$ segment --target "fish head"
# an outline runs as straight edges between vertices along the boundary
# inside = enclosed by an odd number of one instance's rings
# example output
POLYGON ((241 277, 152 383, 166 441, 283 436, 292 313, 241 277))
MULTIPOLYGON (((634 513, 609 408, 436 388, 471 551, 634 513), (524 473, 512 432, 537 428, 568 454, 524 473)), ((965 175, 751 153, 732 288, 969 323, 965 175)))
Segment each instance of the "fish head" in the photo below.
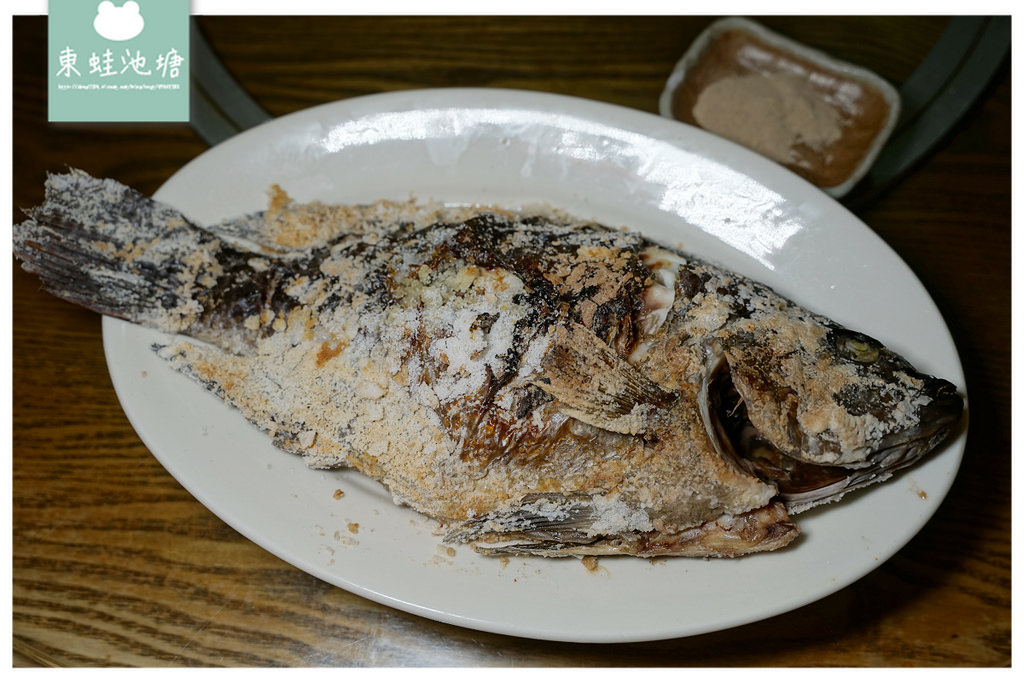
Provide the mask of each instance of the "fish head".
POLYGON ((920 372, 911 363, 872 337, 812 316, 777 315, 757 322, 750 322, 720 336, 721 350, 709 393, 718 419, 718 431, 745 467, 776 484, 795 510, 839 497, 846 491, 888 478, 895 471, 913 464, 947 438, 959 422, 965 404, 952 383, 920 372))

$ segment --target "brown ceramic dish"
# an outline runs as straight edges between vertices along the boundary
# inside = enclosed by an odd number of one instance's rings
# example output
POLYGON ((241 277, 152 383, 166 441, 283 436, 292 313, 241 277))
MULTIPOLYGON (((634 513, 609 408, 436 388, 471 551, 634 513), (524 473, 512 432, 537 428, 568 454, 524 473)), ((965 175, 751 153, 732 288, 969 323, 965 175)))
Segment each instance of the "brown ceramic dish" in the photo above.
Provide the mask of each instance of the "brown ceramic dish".
MULTIPOLYGON (((739 89, 758 80, 744 77, 757 76, 794 83, 809 101, 804 104, 824 113, 838 123, 837 132, 820 145, 809 145, 798 139, 789 147, 787 157, 774 159, 835 197, 841 196, 851 189, 869 168, 892 130, 900 110, 899 94, 889 83, 870 71, 838 60, 774 33, 754 22, 739 17, 716 21, 699 36, 676 66, 661 97, 660 110, 662 115, 707 129, 716 127, 699 123, 694 113, 702 94, 713 84, 727 78, 739 89)), ((724 137, 732 137, 722 127, 712 131, 724 137)), ((750 92, 751 103, 758 96, 750 92)), ((743 144, 742 138, 732 138, 743 144)))

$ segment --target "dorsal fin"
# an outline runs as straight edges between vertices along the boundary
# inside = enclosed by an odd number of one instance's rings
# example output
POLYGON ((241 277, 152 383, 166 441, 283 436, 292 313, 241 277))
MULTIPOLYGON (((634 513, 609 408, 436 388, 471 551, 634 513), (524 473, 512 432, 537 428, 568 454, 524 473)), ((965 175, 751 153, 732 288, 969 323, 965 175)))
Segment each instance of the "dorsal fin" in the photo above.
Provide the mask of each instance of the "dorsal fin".
POLYGON ((664 390, 642 374, 619 355, 589 329, 575 322, 554 329, 552 344, 542 360, 540 376, 533 383, 561 402, 560 411, 590 425, 619 433, 635 435, 646 431, 649 416, 655 410, 671 403, 675 398, 674 394, 664 390))

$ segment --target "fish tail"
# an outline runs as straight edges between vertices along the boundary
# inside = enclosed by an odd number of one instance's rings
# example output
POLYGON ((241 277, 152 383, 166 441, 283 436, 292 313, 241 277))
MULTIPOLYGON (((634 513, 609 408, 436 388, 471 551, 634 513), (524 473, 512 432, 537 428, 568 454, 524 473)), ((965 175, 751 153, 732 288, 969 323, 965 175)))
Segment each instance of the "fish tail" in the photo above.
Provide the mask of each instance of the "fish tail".
POLYGON ((48 176, 44 204, 26 212, 30 219, 13 228, 14 251, 27 271, 40 275, 43 289, 63 299, 98 312, 172 333, 186 329, 201 311, 195 297, 205 279, 216 278, 220 240, 191 224, 180 212, 110 179, 96 179, 77 169, 67 173, 48 176))

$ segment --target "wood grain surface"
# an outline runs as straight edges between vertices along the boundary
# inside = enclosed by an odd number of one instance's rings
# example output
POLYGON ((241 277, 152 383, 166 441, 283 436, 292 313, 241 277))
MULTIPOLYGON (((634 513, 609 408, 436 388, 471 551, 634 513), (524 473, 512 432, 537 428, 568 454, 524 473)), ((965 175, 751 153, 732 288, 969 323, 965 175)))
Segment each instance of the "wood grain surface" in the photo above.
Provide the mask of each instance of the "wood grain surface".
MULTIPOLYGON (((934 297, 954 335, 967 375, 972 419, 963 466, 947 499, 923 531, 890 561, 847 588, 806 607, 756 624, 686 639, 624 645, 575 645, 493 635, 432 622, 365 600, 293 568, 242 537, 193 499, 155 460, 135 434, 117 402, 105 365, 98 316, 39 293, 35 279, 14 267, 11 300, 13 311, 13 645, 16 666, 71 666, 1006 666, 1011 660, 1010 407, 1010 72, 1007 64, 985 96, 932 156, 860 216, 907 261, 934 297)), ((208 17, 198 21, 231 72, 267 111, 276 116, 328 101, 381 91, 440 86, 488 86, 565 93, 655 112, 661 87, 675 62, 713 17, 208 17)), ((71 166, 120 180, 149 194, 206 146, 186 124, 48 124, 46 120, 46 18, 16 17, 13 23, 13 222, 24 219, 19 209, 40 203, 45 173, 71 166)), ((869 68, 899 85, 916 67, 947 24, 943 17, 767 17, 762 22, 792 37, 869 68)))

